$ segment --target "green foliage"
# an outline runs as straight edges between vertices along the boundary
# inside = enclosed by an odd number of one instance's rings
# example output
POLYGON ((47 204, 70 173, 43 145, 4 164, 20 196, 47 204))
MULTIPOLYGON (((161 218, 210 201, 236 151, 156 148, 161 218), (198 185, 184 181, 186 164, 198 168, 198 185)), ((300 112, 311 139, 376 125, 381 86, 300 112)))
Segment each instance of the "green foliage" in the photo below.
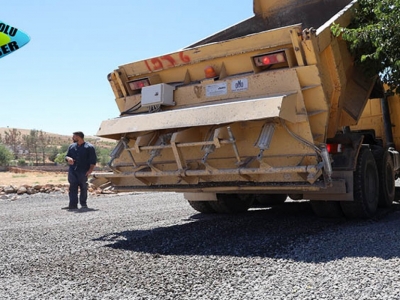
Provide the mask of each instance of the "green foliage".
POLYGON ((28 163, 24 160, 26 159, 20 158, 17 162, 18 166, 26 166, 27 164, 28 163))
POLYGON ((5 132, 4 143, 5 144, 10 146, 14 154, 14 158, 18 158, 18 148, 21 144, 21 132, 18 130, 14 128, 12 128, 5 132))
POLYGON ((59 153, 67 152, 69 145, 70 144, 62 144, 59 150, 59 153))
POLYGON ((13 154, 5 145, 1 144, 0 145, 0 166, 8 166, 13 158, 13 154))
POLYGON ((46 155, 48 151, 48 147, 52 142, 50 137, 46 133, 41 130, 32 129, 26 136, 26 134, 22 135, 22 144, 28 152, 27 158, 30 159, 34 157, 36 165, 41 161, 45 165, 46 159, 46 155))
POLYGON ((18 161, 16 159, 12 159, 9 163, 9 166, 13 167, 17 167, 18 165, 18 161))
POLYGON ((99 161, 101 156, 105 156, 109 157, 110 153, 110 149, 108 149, 102 148, 96 145, 95 144, 95 149, 98 160, 99 161))
POLYGON ((65 165, 67 164, 65 160, 65 157, 67 153, 67 151, 59 153, 58 153, 55 159, 54 158, 54 162, 61 165, 65 165))
POLYGON ((400 93, 400 0, 358 0, 359 5, 355 12, 355 18, 348 28, 342 28, 336 24, 331 28, 333 33, 337 36, 341 34, 344 40, 348 41, 350 49, 356 59, 356 63, 360 65, 366 74, 372 76, 380 74, 381 81, 389 85, 390 89, 400 93))
POLYGON ((95 149, 97 158, 97 162, 103 167, 106 166, 110 159, 110 154, 111 150, 107 148, 103 148, 96 145, 95 144, 95 149))
POLYGON ((38 160, 38 154, 37 156, 38 150, 38 145, 37 141, 38 137, 38 131, 34 129, 30 131, 29 135, 22 135, 22 143, 24 147, 28 152, 28 157, 26 157, 30 160, 32 158, 31 155, 34 155, 36 158, 36 164, 38 160))
POLYGON ((110 157, 108 156, 100 156, 100 158, 99 162, 101 166, 102 167, 103 167, 107 166, 109 161, 110 161, 110 157))
POLYGON ((59 149, 55 146, 53 146, 49 149, 48 154, 48 158, 51 162, 55 162, 55 160, 59 152, 59 149))
POLYGON ((64 144, 59 147, 57 146, 53 146, 49 147, 47 152, 48 154, 48 159, 53 162, 56 162, 56 159, 59 154, 66 154, 69 145, 68 144, 64 144))

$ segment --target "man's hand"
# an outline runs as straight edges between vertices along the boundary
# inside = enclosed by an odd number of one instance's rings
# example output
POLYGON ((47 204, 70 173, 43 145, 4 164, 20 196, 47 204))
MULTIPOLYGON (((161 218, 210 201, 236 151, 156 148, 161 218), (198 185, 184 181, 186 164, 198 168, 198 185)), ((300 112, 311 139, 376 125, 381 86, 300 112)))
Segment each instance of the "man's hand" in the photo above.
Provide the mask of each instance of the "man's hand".
POLYGON ((90 165, 90 167, 88 171, 86 173, 86 177, 87 177, 93 172, 95 165, 90 165))
POLYGON ((67 156, 66 159, 66 160, 69 165, 73 165, 74 163, 74 159, 72 159, 72 158, 67 156))

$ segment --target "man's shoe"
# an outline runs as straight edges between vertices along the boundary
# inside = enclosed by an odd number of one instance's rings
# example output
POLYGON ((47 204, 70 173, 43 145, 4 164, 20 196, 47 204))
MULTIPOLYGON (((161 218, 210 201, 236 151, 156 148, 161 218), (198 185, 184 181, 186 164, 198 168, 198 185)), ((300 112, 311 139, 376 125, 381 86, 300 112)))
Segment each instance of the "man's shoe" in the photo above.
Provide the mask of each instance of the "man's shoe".
POLYGON ((79 209, 77 207, 73 207, 67 206, 68 207, 64 207, 61 209, 68 210, 74 210, 79 209))
POLYGON ((86 205, 81 205, 81 209, 88 209, 88 206, 86 205))

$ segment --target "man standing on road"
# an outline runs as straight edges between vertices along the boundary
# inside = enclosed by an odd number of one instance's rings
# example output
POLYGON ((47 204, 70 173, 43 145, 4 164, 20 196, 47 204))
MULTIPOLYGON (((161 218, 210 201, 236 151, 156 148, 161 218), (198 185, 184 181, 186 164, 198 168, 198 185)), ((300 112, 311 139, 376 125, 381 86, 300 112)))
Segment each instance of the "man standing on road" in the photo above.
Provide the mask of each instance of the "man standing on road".
POLYGON ((73 210, 78 208, 78 186, 80 189, 79 201, 82 208, 88 208, 87 203, 87 195, 88 185, 87 181, 88 177, 92 172, 97 162, 97 158, 94 146, 89 143, 84 141, 84 135, 82 131, 78 131, 73 133, 72 139, 74 143, 69 146, 65 159, 69 165, 68 180, 70 185, 69 190, 69 206, 62 208, 64 209, 73 210))

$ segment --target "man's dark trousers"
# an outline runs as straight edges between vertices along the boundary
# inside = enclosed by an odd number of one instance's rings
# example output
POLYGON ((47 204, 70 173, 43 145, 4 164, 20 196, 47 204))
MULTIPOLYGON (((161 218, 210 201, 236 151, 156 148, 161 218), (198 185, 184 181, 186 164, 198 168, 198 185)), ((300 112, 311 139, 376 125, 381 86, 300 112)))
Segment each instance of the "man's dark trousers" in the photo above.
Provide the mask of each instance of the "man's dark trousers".
POLYGON ((86 172, 81 172, 78 170, 69 170, 68 175, 68 180, 70 184, 69 191, 69 207, 77 207, 78 203, 78 187, 80 188, 80 192, 79 201, 82 207, 87 205, 87 190, 88 188, 86 172))

